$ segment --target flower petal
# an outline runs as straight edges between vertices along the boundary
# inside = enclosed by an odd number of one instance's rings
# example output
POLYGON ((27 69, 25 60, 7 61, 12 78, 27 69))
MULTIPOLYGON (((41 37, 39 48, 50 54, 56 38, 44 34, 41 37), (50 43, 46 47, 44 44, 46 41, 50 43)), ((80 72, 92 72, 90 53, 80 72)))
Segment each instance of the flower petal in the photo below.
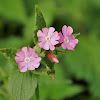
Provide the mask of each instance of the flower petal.
POLYGON ((68 27, 66 32, 66 36, 70 36, 73 32, 73 28, 69 26, 68 27))
POLYGON ((54 45, 50 45, 50 49, 52 52, 55 48, 55 46, 54 45))
POLYGON ((64 42, 64 38, 61 32, 59 32, 60 39, 59 40, 60 43, 64 42))
POLYGON ((55 28, 51 27, 49 29, 48 36, 51 36, 52 34, 55 30, 55 28))
POLYGON ((49 50, 49 42, 45 42, 45 43, 43 47, 45 50, 49 50))
POLYGON ((49 35, 48 34, 49 29, 45 27, 46 28, 42 28, 42 30, 45 36, 49 35))
POLYGON ((23 47, 22 50, 24 53, 26 57, 27 55, 27 47, 23 47))
POLYGON ((27 66, 25 66, 21 68, 20 71, 21 72, 26 72, 27 70, 27 66))
POLYGON ((58 40, 60 39, 60 37, 57 31, 56 31, 52 34, 51 39, 58 40))
POLYGON ((54 38, 58 36, 58 32, 56 30, 52 35, 51 37, 53 38, 54 36, 54 38))
POLYGON ((23 47, 22 50, 24 53, 27 53, 27 47, 23 47))
POLYGON ((55 45, 59 43, 59 42, 52 39, 50 42, 51 42, 51 45, 55 45))
POLYGON ((23 59, 19 58, 21 57, 15 56, 15 60, 17 63, 23 61, 23 59))
POLYGON ((31 48, 29 48, 28 55, 29 58, 31 56, 38 57, 37 53, 31 48))
POLYGON ((38 68, 40 65, 40 63, 38 63, 33 65, 35 66, 33 67, 38 68))
POLYGON ((28 64, 25 62, 19 62, 18 65, 19 70, 20 69, 28 64))
POLYGON ((69 50, 73 50, 74 52, 74 48, 73 48, 68 44, 66 44, 67 49, 69 50))
POLYGON ((65 24, 62 28, 62 32, 65 38, 67 36, 66 32, 67 30, 67 26, 65 24))
POLYGON ((35 69, 33 65, 29 63, 28 66, 28 70, 35 70, 35 69))
POLYGON ((38 38, 40 36, 44 36, 44 35, 40 29, 37 33, 38 38))
POLYGON ((61 45, 63 49, 66 49, 66 43, 62 43, 61 45))
POLYGON ((42 48, 43 48, 45 43, 47 42, 45 41, 41 42, 37 45, 42 48))
POLYGON ((38 39, 38 41, 45 41, 45 38, 41 36, 39 36, 38 39))
POLYGON ((78 43, 78 39, 70 40, 74 43, 77 44, 78 43))
POLYGON ((31 58, 31 63, 35 62, 33 63, 39 63, 41 61, 41 57, 33 58, 35 57, 31 58))
POLYGON ((71 35, 67 38, 69 38, 69 40, 75 39, 76 38, 72 35, 71 35))
POLYGON ((15 54, 18 56, 23 60, 24 60, 25 56, 24 52, 23 51, 19 51, 15 54))

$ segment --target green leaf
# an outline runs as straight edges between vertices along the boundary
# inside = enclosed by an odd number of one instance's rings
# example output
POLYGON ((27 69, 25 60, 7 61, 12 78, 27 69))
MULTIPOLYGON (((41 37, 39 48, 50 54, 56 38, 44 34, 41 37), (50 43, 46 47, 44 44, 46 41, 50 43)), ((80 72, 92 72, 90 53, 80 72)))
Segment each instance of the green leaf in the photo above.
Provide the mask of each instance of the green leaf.
POLYGON ((56 13, 57 13, 56 4, 58 1, 57 2, 54 0, 44 0, 40 1, 37 3, 39 7, 40 7, 43 14, 46 22, 46 26, 48 27, 51 26, 56 16, 55 12, 56 13), (48 6, 47 8, 47 5, 51 5, 53 6, 48 6))
POLYGON ((51 61, 46 55, 44 59, 43 57, 43 62, 45 63, 47 70, 48 75, 54 80, 55 76, 55 72, 54 65, 55 63, 52 61, 51 61))
POLYGON ((75 34, 72 35, 76 38, 79 34, 80 36, 80 33, 79 33, 75 34))
POLYGON ((16 64, 15 59, 16 54, 18 50, 19 49, 10 49, 4 48, 6 49, 0 49, 0 53, 1 51, 12 63, 16 64))
POLYGON ((36 19, 34 31, 34 43, 37 44, 38 42, 37 31, 42 29, 42 28, 46 27, 46 23, 44 19, 43 15, 38 6, 36 4, 35 9, 35 19, 36 19))
POLYGON ((35 75, 30 72, 23 73, 19 72, 17 72, 15 73, 9 77, 8 85, 8 89, 11 96, 11 100, 29 100, 33 95, 37 86, 37 79, 36 75, 35 75))

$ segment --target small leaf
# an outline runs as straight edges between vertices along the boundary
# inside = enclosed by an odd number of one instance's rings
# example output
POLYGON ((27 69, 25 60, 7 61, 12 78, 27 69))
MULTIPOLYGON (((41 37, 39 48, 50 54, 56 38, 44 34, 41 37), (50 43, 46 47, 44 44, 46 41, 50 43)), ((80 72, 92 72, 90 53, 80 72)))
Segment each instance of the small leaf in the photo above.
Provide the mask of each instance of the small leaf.
POLYGON ((10 49, 4 48, 6 49, 0 49, 0 53, 1 51, 12 63, 17 64, 15 61, 15 57, 18 50, 19 49, 10 49))
POLYGON ((63 50, 63 51, 56 48, 55 51, 51 51, 56 55, 59 55, 67 53, 67 50, 63 50))
POLYGON ((33 48, 36 53, 37 53, 39 57, 45 57, 45 53, 46 51, 38 46, 37 44, 36 46, 33 47, 35 48, 33 48))
POLYGON ((35 9, 35 17, 36 21, 34 31, 34 43, 37 44, 38 42, 37 31, 42 29, 42 28, 46 27, 46 23, 44 19, 43 15, 38 6, 36 4, 35 9))
POLYGON ((24 73, 18 72, 15 73, 9 77, 8 88, 9 92, 11 96, 11 100, 29 100, 33 95, 37 86, 37 76, 28 71, 29 72, 24 73))
POLYGON ((79 34, 80 36, 80 33, 79 33, 75 34, 72 35, 76 38, 79 34))

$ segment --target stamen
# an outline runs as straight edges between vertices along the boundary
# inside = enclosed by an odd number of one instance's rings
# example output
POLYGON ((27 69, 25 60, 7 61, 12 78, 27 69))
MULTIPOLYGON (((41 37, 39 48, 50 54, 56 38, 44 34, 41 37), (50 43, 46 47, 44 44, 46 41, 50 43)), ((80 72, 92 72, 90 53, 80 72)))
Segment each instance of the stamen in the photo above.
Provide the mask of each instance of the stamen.
POLYGON ((26 57, 25 60, 26 63, 29 63, 30 62, 30 58, 26 57))
POLYGON ((46 41, 50 41, 50 37, 46 37, 46 41))
POLYGON ((67 37, 63 40, 67 43, 69 42, 69 38, 67 37))

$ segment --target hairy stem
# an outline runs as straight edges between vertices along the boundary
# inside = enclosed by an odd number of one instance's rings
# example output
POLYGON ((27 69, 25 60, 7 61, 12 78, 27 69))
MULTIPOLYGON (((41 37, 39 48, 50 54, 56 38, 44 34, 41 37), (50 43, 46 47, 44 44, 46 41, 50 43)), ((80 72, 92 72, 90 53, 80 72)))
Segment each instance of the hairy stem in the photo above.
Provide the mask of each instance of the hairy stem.
POLYGON ((35 91, 35 98, 36 100, 40 100, 39 91, 39 84, 37 84, 37 87, 35 91))

